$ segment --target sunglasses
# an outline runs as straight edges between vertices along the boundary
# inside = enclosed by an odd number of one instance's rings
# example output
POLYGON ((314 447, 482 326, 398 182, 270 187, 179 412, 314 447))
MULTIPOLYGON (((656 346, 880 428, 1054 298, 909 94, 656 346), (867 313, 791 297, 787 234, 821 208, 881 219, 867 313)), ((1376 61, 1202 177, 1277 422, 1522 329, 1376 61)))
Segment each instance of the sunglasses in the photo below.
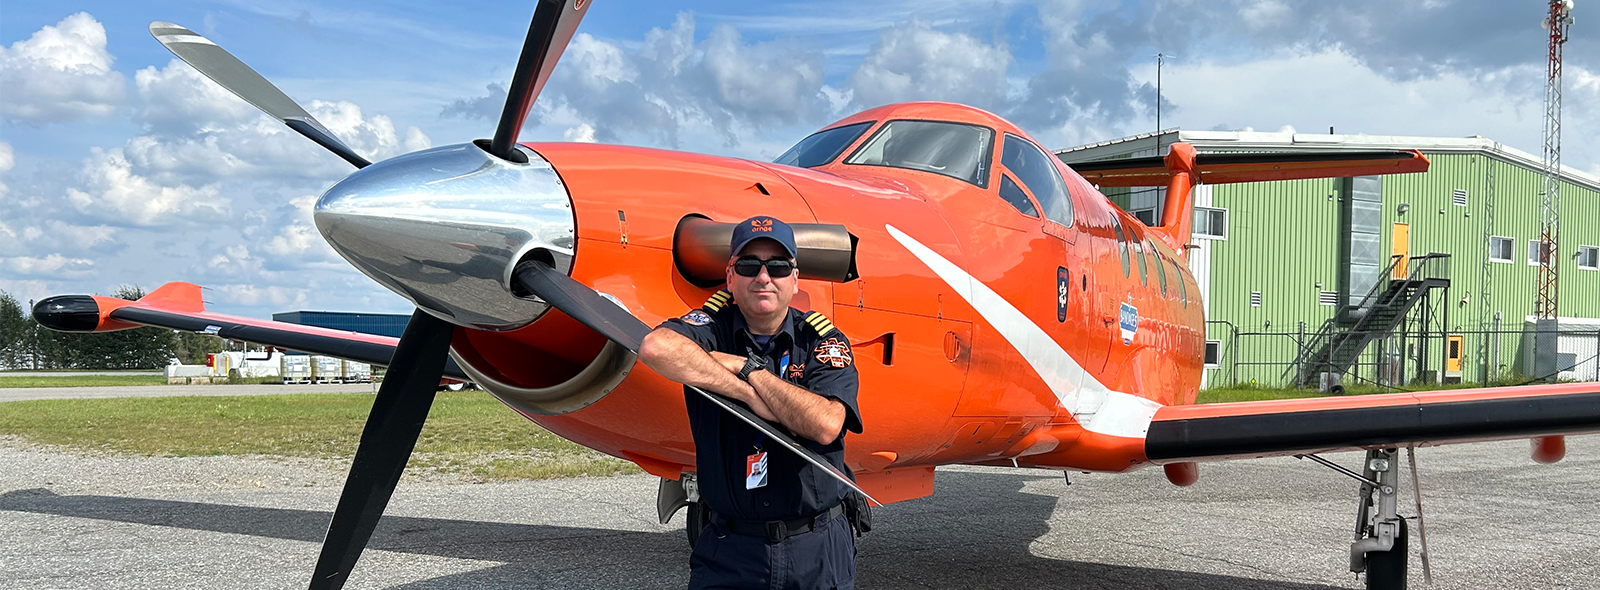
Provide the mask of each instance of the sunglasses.
POLYGON ((778 259, 762 260, 752 256, 740 258, 733 263, 735 274, 746 277, 757 277, 764 266, 768 274, 771 278, 780 278, 787 277, 797 268, 793 261, 786 259, 778 259))

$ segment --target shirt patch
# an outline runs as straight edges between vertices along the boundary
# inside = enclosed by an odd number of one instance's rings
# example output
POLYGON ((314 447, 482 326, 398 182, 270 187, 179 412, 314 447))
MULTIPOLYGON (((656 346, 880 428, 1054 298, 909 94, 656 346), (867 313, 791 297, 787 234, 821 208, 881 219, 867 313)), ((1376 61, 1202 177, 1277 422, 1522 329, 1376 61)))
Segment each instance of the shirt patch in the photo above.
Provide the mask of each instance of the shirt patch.
POLYGON ((713 321, 710 315, 701 310, 696 309, 684 314, 680 319, 686 323, 695 326, 705 326, 713 321))
POLYGON ((788 379, 795 380, 803 378, 805 368, 805 364, 802 362, 792 363, 788 368, 788 379))
POLYGON ((842 342, 837 338, 830 338, 818 344, 814 350, 817 360, 837 368, 843 368, 849 366, 853 361, 848 344, 842 342))

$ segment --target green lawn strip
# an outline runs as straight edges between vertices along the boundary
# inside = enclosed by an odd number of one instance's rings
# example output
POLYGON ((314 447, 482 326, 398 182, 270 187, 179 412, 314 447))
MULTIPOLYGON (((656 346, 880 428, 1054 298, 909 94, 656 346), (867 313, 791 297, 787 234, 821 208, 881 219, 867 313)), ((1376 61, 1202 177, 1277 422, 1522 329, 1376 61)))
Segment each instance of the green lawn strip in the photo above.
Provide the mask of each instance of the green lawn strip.
MULTIPOLYGON (((1246 385, 1238 387, 1205 389, 1199 392, 1196 403, 1217 403, 1322 397, 1329 396, 1315 389, 1283 388, 1267 388, 1246 385)), ((1527 380, 1519 376, 1512 376, 1486 383, 1469 383, 1414 385, 1401 388, 1390 388, 1364 383, 1350 384, 1343 395, 1347 396, 1444 390, 1471 389, 1485 387, 1514 387, 1528 384, 1527 380)))
POLYGON ((167 383, 166 377, 159 375, 85 375, 63 376, 9 376, 0 376, 0 388, 78 387, 127 386, 160 385, 167 383))
MULTIPOLYGON (((43 400, 0 403, 0 434, 18 435, 34 443, 84 450, 157 456, 258 455, 339 459, 353 455, 374 396, 370 394, 304 394, 291 395, 43 400)), ((634 464, 589 450, 551 434, 482 392, 440 392, 421 435, 410 466, 492 480, 541 478, 637 472, 634 464)))

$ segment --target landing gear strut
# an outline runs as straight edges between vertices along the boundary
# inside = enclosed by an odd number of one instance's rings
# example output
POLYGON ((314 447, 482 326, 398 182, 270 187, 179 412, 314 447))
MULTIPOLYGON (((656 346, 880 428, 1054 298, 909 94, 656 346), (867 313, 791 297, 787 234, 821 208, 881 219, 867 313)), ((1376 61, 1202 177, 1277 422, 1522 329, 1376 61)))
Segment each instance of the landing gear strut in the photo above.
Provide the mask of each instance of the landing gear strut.
POLYGON ((1365 572, 1368 590, 1402 590, 1406 588, 1408 559, 1407 524, 1397 513, 1398 452, 1394 449, 1381 449, 1367 451, 1359 495, 1355 532, 1350 555, 1351 572, 1365 572))

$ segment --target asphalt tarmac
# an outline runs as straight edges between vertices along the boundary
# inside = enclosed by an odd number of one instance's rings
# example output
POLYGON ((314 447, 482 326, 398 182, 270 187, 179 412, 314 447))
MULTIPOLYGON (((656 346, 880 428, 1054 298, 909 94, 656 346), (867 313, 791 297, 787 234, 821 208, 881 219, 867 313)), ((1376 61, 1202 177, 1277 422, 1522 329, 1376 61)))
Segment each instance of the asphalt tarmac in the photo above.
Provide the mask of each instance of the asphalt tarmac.
MULTIPOLYGON (((1315 464, 1286 458, 1203 465, 1200 483, 1188 488, 1171 487, 1154 469, 1123 475, 1074 475, 1070 486, 1058 472, 962 467, 940 469, 935 496, 877 509, 877 529, 859 542, 861 588, 1317 589, 1362 587, 1346 569, 1355 482, 1315 464)), ((29 448, 12 438, 0 442, 0 588, 304 588, 344 475, 338 462, 299 463, 236 457, 170 458, 93 457, 29 448)), ((681 513, 668 526, 657 524, 653 506, 656 480, 647 475, 495 484, 404 481, 348 588, 462 589, 489 588, 680 588, 686 584, 686 552, 681 513)), ((1573 437, 1569 459, 1555 465, 1533 464, 1522 441, 1421 449, 1419 457, 1435 588, 1596 588, 1600 574, 1600 437, 1573 437)), ((1413 522, 1412 587, 1422 588, 1422 571, 1413 522)), ((1354 467, 1360 456, 1340 453, 1329 458, 1354 467)), ((1401 505, 1405 514, 1415 515, 1407 483, 1401 505)))

